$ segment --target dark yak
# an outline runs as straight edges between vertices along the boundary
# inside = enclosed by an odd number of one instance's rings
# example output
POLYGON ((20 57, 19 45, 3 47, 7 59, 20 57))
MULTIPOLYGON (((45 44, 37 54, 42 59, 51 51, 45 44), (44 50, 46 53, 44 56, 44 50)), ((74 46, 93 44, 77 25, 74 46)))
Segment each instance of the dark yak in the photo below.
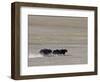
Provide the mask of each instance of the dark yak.
POLYGON ((65 49, 61 49, 59 50, 57 49, 53 51, 53 54, 62 55, 60 54, 65 55, 66 51, 67 52, 69 51, 65 49))
POLYGON ((56 49, 57 50, 53 50, 53 54, 60 54, 60 50, 56 49))
POLYGON ((41 49, 40 51, 40 55, 41 54, 45 56, 51 56, 49 55, 53 52, 52 51, 51 49, 41 49))
POLYGON ((61 49, 60 52, 61 50, 61 54, 63 54, 63 55, 67 52, 69 51, 65 49, 61 49))

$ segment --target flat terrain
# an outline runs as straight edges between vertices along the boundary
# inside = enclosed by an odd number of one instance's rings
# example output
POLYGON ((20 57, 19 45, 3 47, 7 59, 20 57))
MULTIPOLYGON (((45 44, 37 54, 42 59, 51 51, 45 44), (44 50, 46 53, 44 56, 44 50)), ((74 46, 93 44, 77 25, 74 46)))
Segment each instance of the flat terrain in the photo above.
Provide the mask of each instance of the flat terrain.
MULTIPOLYGON (((71 45, 69 46, 62 46, 67 49, 68 49, 68 53, 66 53, 66 56, 57 56, 45 57, 42 55, 38 53, 40 52, 37 52, 41 49, 38 49, 42 47, 36 48, 33 44, 34 48, 33 46, 33 50, 32 47, 30 48, 32 49, 33 53, 32 55, 32 51, 29 57, 28 64, 30 66, 43 66, 47 65, 45 66, 50 65, 67 65, 82 64, 86 64, 87 62, 87 47, 85 46, 77 46, 79 45, 75 46, 76 45, 72 46, 71 45)), ((56 48, 52 47, 48 46, 51 47, 49 48, 53 50, 54 49, 56 48)), ((59 46, 57 48, 60 48, 60 44, 59 46)), ((45 47, 47 46, 46 44, 45 47)), ((58 45, 53 45, 56 46, 58 45)))

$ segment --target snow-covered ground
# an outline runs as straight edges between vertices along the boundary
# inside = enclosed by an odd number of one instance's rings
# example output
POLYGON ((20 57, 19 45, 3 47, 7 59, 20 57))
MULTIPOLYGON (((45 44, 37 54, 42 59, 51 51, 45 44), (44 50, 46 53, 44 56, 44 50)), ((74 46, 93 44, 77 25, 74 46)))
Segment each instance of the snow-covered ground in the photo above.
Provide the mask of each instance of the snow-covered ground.
POLYGON ((32 54, 32 52, 29 56, 29 58, 33 58, 42 57, 44 56, 40 54, 32 54))
POLYGON ((67 53, 65 55, 61 54, 60 55, 54 54, 50 54, 47 56, 42 55, 44 54, 33 54, 35 53, 31 54, 33 53, 29 54, 29 58, 33 58, 44 57, 49 57, 62 56, 71 56, 71 54, 67 53))

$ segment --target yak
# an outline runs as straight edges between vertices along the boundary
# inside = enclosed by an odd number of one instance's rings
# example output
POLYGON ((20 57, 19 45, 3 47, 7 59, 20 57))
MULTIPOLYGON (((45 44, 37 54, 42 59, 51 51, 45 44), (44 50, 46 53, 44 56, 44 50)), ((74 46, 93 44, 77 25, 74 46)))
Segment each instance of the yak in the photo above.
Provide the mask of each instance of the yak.
POLYGON ((69 51, 65 49, 60 49, 58 50, 59 49, 53 50, 52 54, 53 53, 55 55, 62 55, 60 54, 65 55, 66 51, 67 52, 69 51))
POLYGON ((67 52, 69 51, 66 49, 57 49, 53 50, 49 49, 41 49, 40 51, 40 55, 41 54, 44 56, 53 56, 57 55, 58 56, 65 55, 66 51, 67 52))
POLYGON ((40 55, 41 54, 45 56, 51 56, 49 55, 53 52, 52 51, 51 49, 41 49, 40 51, 40 55))

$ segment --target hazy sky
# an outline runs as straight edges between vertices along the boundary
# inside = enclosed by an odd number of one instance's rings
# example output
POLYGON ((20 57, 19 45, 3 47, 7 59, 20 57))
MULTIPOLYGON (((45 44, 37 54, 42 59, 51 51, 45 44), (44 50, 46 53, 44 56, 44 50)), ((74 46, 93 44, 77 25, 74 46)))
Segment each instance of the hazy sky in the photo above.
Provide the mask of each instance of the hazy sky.
POLYGON ((65 17, 61 16, 63 17, 51 16, 39 16, 29 15, 28 18, 28 24, 29 28, 28 30, 29 44, 32 43, 32 44, 45 43, 51 43, 49 44, 56 43, 61 43, 72 44, 70 43, 78 44, 79 42, 79 44, 83 43, 81 44, 86 44, 87 42, 87 18, 85 17, 65 17))

